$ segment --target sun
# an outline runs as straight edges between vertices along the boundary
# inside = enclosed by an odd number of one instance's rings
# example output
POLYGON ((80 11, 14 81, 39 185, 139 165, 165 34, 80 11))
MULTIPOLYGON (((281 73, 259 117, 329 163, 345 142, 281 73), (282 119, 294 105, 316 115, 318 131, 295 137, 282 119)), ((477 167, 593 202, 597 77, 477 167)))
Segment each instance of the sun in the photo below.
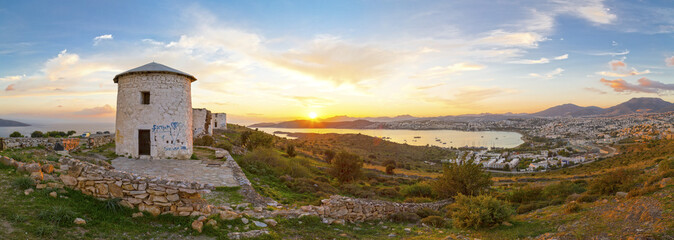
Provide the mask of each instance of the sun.
POLYGON ((318 115, 316 115, 318 114, 314 112, 310 112, 308 115, 310 119, 316 119, 318 115))

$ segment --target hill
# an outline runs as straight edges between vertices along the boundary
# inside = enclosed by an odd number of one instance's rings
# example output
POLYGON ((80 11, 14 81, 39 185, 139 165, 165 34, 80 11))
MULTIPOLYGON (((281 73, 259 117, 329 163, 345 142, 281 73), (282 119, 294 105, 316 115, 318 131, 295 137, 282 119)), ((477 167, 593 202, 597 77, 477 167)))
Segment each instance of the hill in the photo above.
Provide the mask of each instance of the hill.
POLYGON ((15 121, 10 120, 0 119, 0 127, 6 127, 23 126, 29 126, 31 125, 27 124, 21 122, 15 121))
POLYGON ((602 108, 594 106, 585 107, 581 107, 574 104, 565 104, 552 107, 542 111, 531 114, 532 116, 543 117, 560 117, 569 116, 573 117, 592 116, 617 116, 638 113, 658 113, 674 111, 674 104, 663 100, 659 98, 633 98, 625 102, 608 108, 602 108))

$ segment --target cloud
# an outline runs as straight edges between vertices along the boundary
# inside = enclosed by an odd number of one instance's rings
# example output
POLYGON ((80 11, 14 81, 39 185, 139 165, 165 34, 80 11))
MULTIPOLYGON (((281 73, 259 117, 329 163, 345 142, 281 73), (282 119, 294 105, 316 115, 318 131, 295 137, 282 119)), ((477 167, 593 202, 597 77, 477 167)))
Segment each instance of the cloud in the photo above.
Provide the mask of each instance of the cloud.
POLYGON ((10 76, 0 77, 0 81, 12 82, 13 81, 18 81, 26 77, 25 75, 13 75, 15 76, 10 76))
POLYGON ((617 18, 616 14, 611 13, 609 8, 604 5, 603 0, 553 0, 561 6, 556 9, 561 12, 570 14, 582 18, 598 25, 610 24, 614 22, 617 18))
POLYGON ((482 101, 495 97, 499 95, 510 93, 515 93, 516 91, 511 89, 507 89, 495 87, 487 87, 469 86, 460 88, 457 93, 453 95, 453 98, 448 98, 433 96, 427 96, 423 97, 424 100, 430 102, 436 102, 459 108, 469 108, 479 106, 482 101))
POLYGON ((553 59, 558 60, 563 60, 568 59, 568 54, 563 54, 565 55, 558 56, 553 58, 553 59))
POLYGON ((499 29, 500 30, 495 30, 489 33, 489 36, 477 40, 478 43, 489 45, 508 46, 520 47, 529 48, 534 48, 538 47, 538 43, 544 41, 548 40, 547 38, 538 33, 534 32, 510 32, 499 29))
POLYGON ((300 103, 305 107, 317 108, 321 108, 330 105, 334 104, 336 102, 333 100, 328 98, 309 96, 288 96, 288 98, 289 98, 296 101, 300 103))
POLYGON ((600 94, 604 94, 608 93, 604 91, 596 88, 591 87, 587 87, 583 89, 585 90, 596 93, 600 94))
POLYGON ((106 35, 101 35, 94 38, 93 41, 94 42, 93 45, 95 46, 99 44, 99 42, 103 41, 104 40, 112 40, 113 38, 114 37, 110 34, 104 34, 106 35))
POLYGON ((265 57, 268 62, 281 68, 290 70, 314 77, 315 79, 331 81, 338 85, 348 83, 356 85, 367 80, 377 80, 388 74, 391 66, 404 58, 403 54, 371 45, 354 44, 334 37, 326 36, 319 36, 302 48, 289 50, 278 54, 271 54, 265 57))
POLYGON ((626 55, 630 53, 630 51, 626 49, 627 50, 625 50, 621 52, 591 52, 587 53, 588 55, 599 56, 619 56, 626 55))
POLYGON ((608 63, 609 67, 612 71, 605 71, 597 72, 597 74, 609 77, 623 77, 641 75, 650 73, 650 70, 638 71, 634 68, 628 68, 626 63, 622 61, 618 60, 613 60, 608 63))
POLYGON ((14 88, 15 84, 9 84, 5 89, 5 91, 11 91, 15 90, 14 88))
POLYGON ((436 84, 420 86, 415 87, 416 90, 425 90, 433 88, 438 87, 445 85, 445 83, 440 83, 436 84))
POLYGON ((73 112, 74 115, 79 115, 95 117, 110 115, 114 113, 115 113, 115 111, 110 105, 106 104, 106 105, 100 107, 86 108, 79 111, 73 112))
POLYGON ((674 56, 667 58, 665 60, 666 65, 671 67, 674 66, 674 56))
POLYGON ((468 63, 456 63, 456 64, 445 66, 444 67, 440 66, 433 67, 426 70, 419 74, 411 76, 413 78, 426 79, 433 79, 446 76, 452 74, 467 71, 474 71, 484 69, 486 66, 478 64, 468 63))
POLYGON ((524 64, 541 64, 548 63, 551 61, 547 58, 541 58, 537 60, 524 59, 520 60, 512 61, 509 63, 524 64))
POLYGON ((661 93, 670 91, 674 91, 674 84, 668 84, 656 81, 650 80, 646 78, 642 78, 638 80, 638 84, 632 84, 627 82, 622 79, 608 80, 603 78, 599 81, 610 87, 616 92, 623 92, 646 93, 661 93))
POLYGON ((557 76, 562 74, 565 70, 561 68, 557 68, 547 73, 543 74, 534 73, 530 73, 529 76, 537 78, 551 79, 557 76))

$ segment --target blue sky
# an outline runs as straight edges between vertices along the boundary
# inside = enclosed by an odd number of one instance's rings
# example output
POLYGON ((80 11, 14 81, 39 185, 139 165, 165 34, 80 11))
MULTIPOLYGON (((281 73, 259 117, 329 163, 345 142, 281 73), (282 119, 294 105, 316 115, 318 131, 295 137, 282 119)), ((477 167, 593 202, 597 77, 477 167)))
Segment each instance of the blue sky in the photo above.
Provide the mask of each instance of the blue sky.
POLYGON ((113 121, 117 89, 111 78, 118 73, 153 60, 195 75, 199 80, 193 84, 193 106, 229 113, 235 120, 246 121, 277 120, 304 117, 311 111, 322 117, 337 115, 364 116, 391 116, 405 114, 432 116, 474 113, 536 112, 551 106, 570 102, 583 106, 611 106, 634 97, 659 97, 672 102, 674 90, 674 3, 667 1, 551 1, 200 1, 187 3, 183 1, 3 1, 0 5, 0 102, 0 117, 17 119, 48 118, 113 121))

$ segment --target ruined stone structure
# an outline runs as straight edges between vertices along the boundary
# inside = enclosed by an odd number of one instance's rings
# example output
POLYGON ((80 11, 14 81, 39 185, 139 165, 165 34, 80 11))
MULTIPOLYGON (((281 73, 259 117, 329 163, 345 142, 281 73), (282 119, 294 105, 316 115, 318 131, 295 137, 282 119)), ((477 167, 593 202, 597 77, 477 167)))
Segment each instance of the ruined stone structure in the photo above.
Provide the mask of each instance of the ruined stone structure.
POLYGON ((214 113, 214 129, 226 130, 227 128, 227 122, 226 113, 214 113))
POLYGON ((212 113, 208 110, 204 108, 196 108, 192 110, 193 116, 193 136, 196 138, 200 137, 204 135, 213 135, 213 128, 215 120, 212 113))
POLYGON ((196 81, 196 77, 164 65, 153 62, 127 71, 114 77, 114 82, 118 84, 116 123, 116 154, 137 158, 141 157, 158 158, 171 158, 188 159, 193 153, 193 122, 191 92, 191 83, 196 81))

